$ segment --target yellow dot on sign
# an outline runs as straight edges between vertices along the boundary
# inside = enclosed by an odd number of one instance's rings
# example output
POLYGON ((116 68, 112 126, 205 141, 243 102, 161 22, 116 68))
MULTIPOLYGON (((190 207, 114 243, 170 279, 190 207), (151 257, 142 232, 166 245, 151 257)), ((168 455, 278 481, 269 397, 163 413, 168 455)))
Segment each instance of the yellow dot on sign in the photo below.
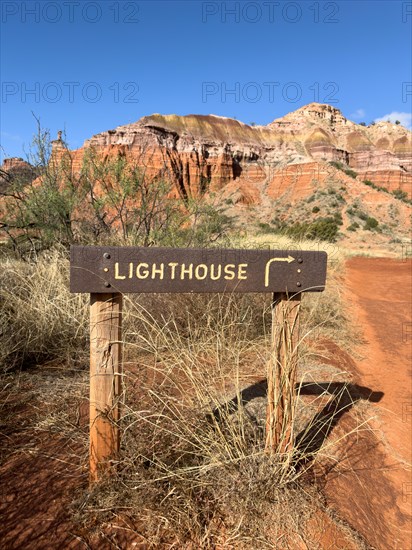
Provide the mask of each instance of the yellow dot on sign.
POLYGON ((300 273, 301 273, 301 269, 298 269, 297 272, 300 273))
POLYGON ((104 270, 104 272, 108 272, 109 270, 109 268, 105 267, 104 270))

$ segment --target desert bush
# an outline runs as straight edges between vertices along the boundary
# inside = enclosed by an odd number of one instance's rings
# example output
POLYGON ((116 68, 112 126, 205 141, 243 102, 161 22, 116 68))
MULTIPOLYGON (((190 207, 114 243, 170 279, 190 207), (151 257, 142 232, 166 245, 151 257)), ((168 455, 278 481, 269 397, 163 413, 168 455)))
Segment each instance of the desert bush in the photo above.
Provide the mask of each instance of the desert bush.
POLYGON ((331 161, 330 164, 334 167, 340 170, 343 170, 343 164, 341 162, 337 161, 331 161))
POLYGON ((406 192, 399 189, 397 189, 392 192, 392 193, 395 197, 401 200, 403 200, 407 198, 408 196, 406 192))
POLYGON ((321 218, 311 223, 303 222, 298 222, 292 225, 284 224, 280 231, 285 234, 297 239, 319 240, 324 241, 335 242, 338 234, 339 229, 340 219, 333 217, 327 217, 325 218, 321 218))
POLYGON ((408 194, 407 192, 400 189, 394 189, 396 190, 392 191, 392 195, 399 200, 400 200, 408 204, 412 204, 412 200, 408 198, 408 194))
POLYGON ((356 214, 362 221, 366 221, 368 219, 368 215, 365 212, 361 211, 357 211, 356 214))
POLYGON ((356 178, 358 174, 353 170, 349 168, 346 168, 343 163, 336 161, 331 161, 330 164, 334 167, 342 171, 346 174, 354 179, 356 179, 356 178))
POLYGON ((346 174, 354 179, 356 179, 356 178, 358 174, 354 170, 350 169, 346 169, 344 170, 345 174, 346 174))
POLYGON ((31 182, 17 180, 12 182, 5 193, 4 207, 1 211, 0 229, 6 236, 11 247, 21 257, 35 256, 39 251, 52 249, 56 245, 68 248, 72 243, 151 246, 155 245, 184 246, 205 246, 222 236, 232 222, 219 207, 201 197, 197 199, 184 195, 173 199, 173 185, 166 175, 154 181, 146 176, 145 158, 129 159, 121 154, 103 156, 91 147, 85 151, 80 172, 74 171, 72 154, 63 140, 60 145, 59 160, 51 154, 51 144, 48 130, 42 130, 39 122, 38 133, 33 142, 33 151, 30 158, 40 176, 31 182))
MULTIPOLYGON (((259 222, 258 224, 259 232, 263 234, 277 233, 277 227, 266 222, 259 222)), ((274 220, 272 223, 276 223, 274 220)))
POLYGON ((370 217, 368 216, 366 220, 365 221, 364 229, 368 230, 377 229, 379 224, 378 220, 374 219, 376 218, 370 217))

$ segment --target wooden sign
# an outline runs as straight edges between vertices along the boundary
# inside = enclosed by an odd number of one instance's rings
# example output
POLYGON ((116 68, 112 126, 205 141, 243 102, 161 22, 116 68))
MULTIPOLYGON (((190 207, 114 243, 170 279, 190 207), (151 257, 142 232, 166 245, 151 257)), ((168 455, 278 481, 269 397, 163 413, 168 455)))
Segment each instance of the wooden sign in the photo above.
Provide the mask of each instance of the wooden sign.
POLYGON ((296 378, 300 300, 303 292, 323 291, 325 286, 327 253, 296 250, 188 249, 123 247, 73 246, 71 250, 70 284, 71 292, 90 293, 90 478, 93 482, 108 474, 116 464, 119 456, 122 389, 122 293, 245 292, 273 292, 272 315, 272 358, 268 374, 268 400, 266 430, 266 449, 271 452, 286 453, 293 445, 292 427, 294 390, 296 378))
POLYGON ((106 293, 110 292, 125 293, 181 293, 186 292, 203 293, 246 292, 286 292, 292 294, 299 292, 321 291, 325 288, 327 252, 290 250, 202 249, 187 249, 124 247, 100 247, 72 246, 71 251, 71 292, 106 293))

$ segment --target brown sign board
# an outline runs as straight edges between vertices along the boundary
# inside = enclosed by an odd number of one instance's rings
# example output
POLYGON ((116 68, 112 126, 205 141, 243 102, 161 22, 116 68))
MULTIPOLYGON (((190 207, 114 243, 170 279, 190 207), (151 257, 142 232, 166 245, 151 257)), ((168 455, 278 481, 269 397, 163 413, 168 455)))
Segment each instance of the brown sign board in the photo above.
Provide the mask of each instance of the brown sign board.
POLYGON ((71 246, 70 287, 71 292, 82 293, 164 293, 281 292, 294 293, 325 290, 327 255, 324 251, 223 249, 163 248, 140 247, 71 246))

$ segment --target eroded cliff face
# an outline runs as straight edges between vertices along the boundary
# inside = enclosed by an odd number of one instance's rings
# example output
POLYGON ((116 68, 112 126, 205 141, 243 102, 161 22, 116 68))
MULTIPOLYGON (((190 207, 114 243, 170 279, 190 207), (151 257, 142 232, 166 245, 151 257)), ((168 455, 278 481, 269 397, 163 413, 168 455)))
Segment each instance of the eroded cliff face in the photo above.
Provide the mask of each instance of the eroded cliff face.
POLYGON ((12 184, 17 182, 24 183, 29 183, 35 179, 38 174, 36 168, 31 165, 23 159, 19 157, 5 158, 0 168, 0 195, 7 192, 7 191, 12 184))
MULTIPOLYGON (((197 196, 206 191, 219 191, 235 181, 244 194, 243 201, 259 202, 261 193, 271 192, 271 180, 277 177, 290 165, 300 165, 300 171, 307 172, 303 165, 308 163, 338 161, 347 165, 357 172, 361 180, 367 179, 390 190, 401 189, 411 196, 412 178, 412 147, 411 132, 399 125, 383 122, 367 127, 361 126, 345 118, 339 110, 329 105, 312 103, 265 126, 249 126, 237 120, 211 115, 192 115, 184 116, 156 114, 142 118, 137 122, 98 134, 86 141, 83 148, 73 152, 74 169, 79 171, 85 148, 93 147, 104 155, 123 154, 143 166, 148 178, 169 178, 175 183, 176 193, 184 197, 197 196)), ((56 158, 63 153, 56 140, 54 153, 56 158)))

